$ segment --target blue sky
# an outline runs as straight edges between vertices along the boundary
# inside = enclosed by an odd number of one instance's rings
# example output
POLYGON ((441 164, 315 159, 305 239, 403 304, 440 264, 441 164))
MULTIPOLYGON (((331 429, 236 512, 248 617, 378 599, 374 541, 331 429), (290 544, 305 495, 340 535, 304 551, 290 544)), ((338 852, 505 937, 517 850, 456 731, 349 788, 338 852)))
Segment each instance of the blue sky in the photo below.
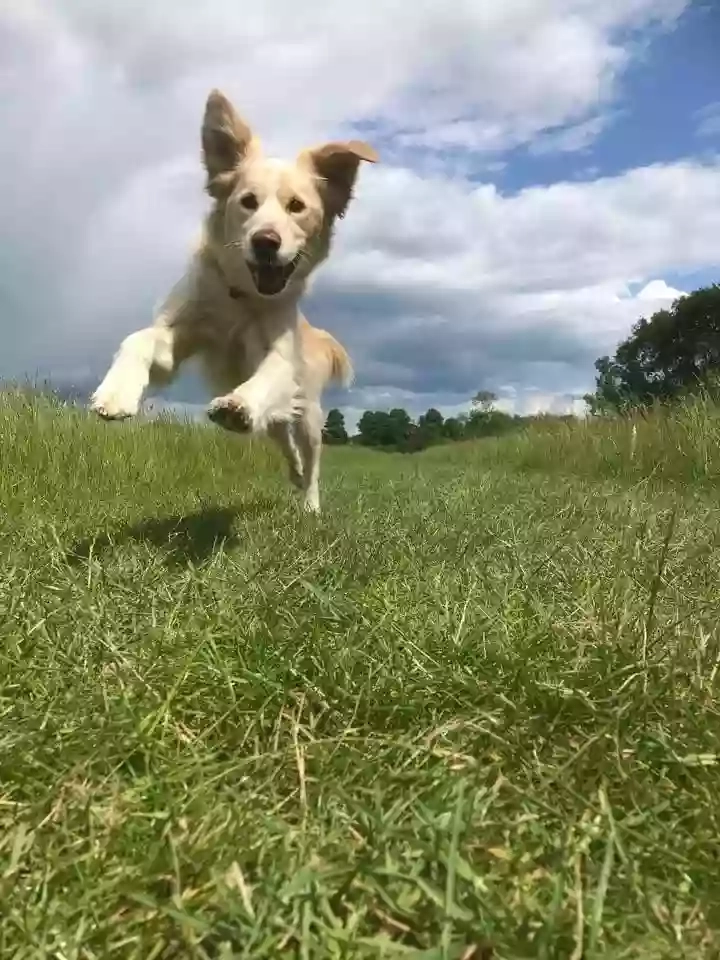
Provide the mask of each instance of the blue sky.
POLYGON ((609 107, 607 123, 583 150, 558 152, 537 156, 530 146, 512 153, 502 174, 506 190, 516 190, 531 183, 548 183, 571 178, 594 179, 599 176, 615 176, 634 167, 680 160, 690 155, 709 156, 720 151, 720 130, 711 136, 700 135, 697 112, 720 99, 720 8, 713 11, 710 5, 697 4, 688 9, 672 28, 655 29, 631 37, 637 51, 621 81, 616 103, 609 107))
MULTIPOLYGON (((509 410, 570 409, 593 382, 593 359, 613 349, 638 317, 668 303, 674 296, 720 277, 720 8, 676 0, 504 0, 503 4, 367 0, 361 7, 332 0, 274 0, 249 13, 228 0, 181 8, 167 0, 138 4, 36 0, 0 12, 0 122, 6 134, 0 153, 1 250, 0 319, 7 348, 0 360, 0 377, 46 374, 94 387, 122 336, 150 321, 154 305, 182 271, 206 206, 198 157, 198 129, 204 98, 212 86, 224 88, 274 153, 287 154, 309 143, 357 132, 377 146, 383 162, 361 174, 356 199, 337 233, 335 248, 306 303, 311 321, 331 329, 351 350, 359 376, 354 391, 330 396, 353 417, 364 408, 403 405, 417 414, 431 404, 449 412, 463 408, 477 388, 495 389, 509 410)), ((199 403, 209 399, 198 379, 185 375, 167 396, 199 403)))
MULTIPOLYGON (((709 2, 689 5, 673 24, 628 31, 625 41, 631 56, 612 100, 580 123, 549 128, 536 139, 509 150, 487 151, 425 151, 429 157, 440 156, 450 167, 461 158, 473 158, 469 178, 484 182, 489 167, 495 184, 505 193, 514 193, 528 186, 556 183, 567 179, 595 179, 601 176, 615 176, 634 167, 680 160, 691 155, 712 157, 720 151, 720 121, 711 132, 702 134, 700 114, 703 108, 713 107, 720 118, 720 6, 715 10, 709 2), (555 149, 543 148, 544 140, 555 141, 555 149), (586 125, 590 129, 586 137, 582 133, 586 125)), ((353 130, 406 159, 413 159, 413 149, 398 150, 394 141, 396 131, 391 124, 369 119, 353 123, 353 130)))

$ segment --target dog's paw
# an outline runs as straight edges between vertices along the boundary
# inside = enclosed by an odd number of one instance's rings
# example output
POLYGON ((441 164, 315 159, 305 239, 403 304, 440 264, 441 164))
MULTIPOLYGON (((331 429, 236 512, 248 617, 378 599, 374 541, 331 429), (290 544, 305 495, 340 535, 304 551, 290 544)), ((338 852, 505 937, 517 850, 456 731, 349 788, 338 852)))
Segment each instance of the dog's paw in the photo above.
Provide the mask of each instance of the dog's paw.
POLYGON ((136 397, 130 396, 121 390, 105 389, 101 387, 91 396, 90 409, 105 420, 122 420, 135 416, 139 408, 139 402, 136 397))
POLYGON ((214 399, 208 408, 207 415, 211 421, 229 431, 241 433, 248 433, 252 431, 253 425, 250 414, 246 408, 233 393, 214 399))

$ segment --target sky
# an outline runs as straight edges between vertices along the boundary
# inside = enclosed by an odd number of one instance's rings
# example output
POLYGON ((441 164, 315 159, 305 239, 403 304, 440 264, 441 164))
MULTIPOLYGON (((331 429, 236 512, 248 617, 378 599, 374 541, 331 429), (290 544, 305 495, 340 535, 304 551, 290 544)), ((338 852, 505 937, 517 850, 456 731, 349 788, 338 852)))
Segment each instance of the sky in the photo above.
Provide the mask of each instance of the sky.
MULTIPOLYGON (((636 321, 700 285, 720 279, 720 9, 710 0, 457 0, 451 6, 440 0, 269 0, 250 6, 231 0, 0 0, 0 378, 47 377, 91 391, 102 376, 122 336, 149 323, 155 306, 183 271, 210 199, 204 194, 198 135, 206 95, 215 86, 227 93, 273 155, 291 157, 303 147, 339 137, 362 136, 379 150, 381 163, 361 170, 355 200, 338 228, 331 258, 318 272, 304 306, 310 321, 337 334, 352 355, 358 375, 352 391, 330 392, 325 404, 343 407, 351 425, 361 410, 403 406, 416 415, 433 405, 448 414, 466 409, 479 388, 497 392, 502 408, 521 413, 578 411, 594 380, 594 360, 614 349, 636 321)), ((172 402, 203 403, 210 398, 191 372, 165 395, 172 402)))

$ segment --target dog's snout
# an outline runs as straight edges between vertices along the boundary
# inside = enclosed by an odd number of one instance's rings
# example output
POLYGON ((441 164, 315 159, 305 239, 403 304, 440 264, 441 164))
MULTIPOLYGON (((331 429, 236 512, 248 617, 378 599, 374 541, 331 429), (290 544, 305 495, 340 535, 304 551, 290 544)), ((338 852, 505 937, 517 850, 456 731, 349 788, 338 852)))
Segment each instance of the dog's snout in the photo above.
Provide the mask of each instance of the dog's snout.
POLYGON ((252 246, 255 257, 259 260, 271 260, 276 257, 281 245, 281 236, 272 228, 258 230, 252 237, 252 246))

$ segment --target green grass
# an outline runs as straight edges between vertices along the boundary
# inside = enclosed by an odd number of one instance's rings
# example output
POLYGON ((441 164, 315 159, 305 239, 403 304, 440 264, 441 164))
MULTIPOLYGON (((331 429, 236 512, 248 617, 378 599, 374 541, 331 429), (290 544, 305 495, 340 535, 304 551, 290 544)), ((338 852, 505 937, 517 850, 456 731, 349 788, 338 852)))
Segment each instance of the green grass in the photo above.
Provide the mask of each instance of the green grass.
POLYGON ((273 449, 213 430, 164 424, 105 425, 82 414, 7 396, 0 401, 0 651, 0 954, 3 958, 414 958, 717 958, 720 945, 720 721, 717 707, 720 423, 702 402, 640 422, 633 450, 630 423, 583 426, 438 449, 412 457, 341 448, 325 454, 322 518, 302 516, 273 449))

